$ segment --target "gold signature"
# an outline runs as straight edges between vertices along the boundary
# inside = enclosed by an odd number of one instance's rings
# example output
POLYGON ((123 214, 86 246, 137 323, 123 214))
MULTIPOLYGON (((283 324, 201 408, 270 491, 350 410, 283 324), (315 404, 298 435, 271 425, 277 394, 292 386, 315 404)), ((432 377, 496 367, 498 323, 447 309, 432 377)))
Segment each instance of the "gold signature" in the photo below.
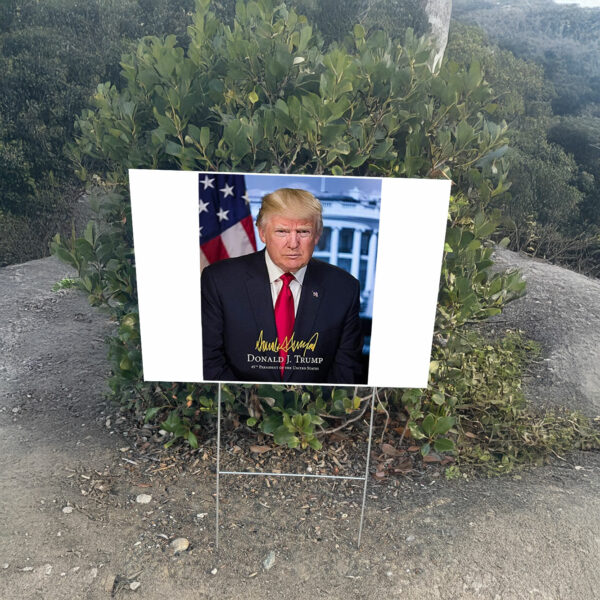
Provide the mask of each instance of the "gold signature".
POLYGON ((305 356, 307 350, 315 351, 319 335, 317 331, 308 341, 301 340, 295 341, 294 332, 288 341, 287 336, 280 345, 279 340, 269 341, 263 339, 263 330, 261 330, 257 341, 254 347, 260 352, 265 352, 269 351, 278 352, 282 350, 286 352, 294 352, 298 350, 304 350, 302 355, 305 356))

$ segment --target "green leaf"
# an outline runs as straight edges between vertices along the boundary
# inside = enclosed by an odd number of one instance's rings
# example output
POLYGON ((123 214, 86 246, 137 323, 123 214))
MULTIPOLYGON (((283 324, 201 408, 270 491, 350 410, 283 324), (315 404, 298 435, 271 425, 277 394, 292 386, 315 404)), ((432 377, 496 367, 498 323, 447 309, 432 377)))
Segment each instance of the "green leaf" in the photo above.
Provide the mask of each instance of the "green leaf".
POLYGON ((257 423, 258 422, 256 418, 252 417, 251 417, 247 419, 246 424, 251 427, 255 426, 257 423))
POLYGON ((318 451, 322 449, 322 443, 316 438, 314 437, 309 440, 308 441, 309 446, 315 450, 318 451))
POLYGON ((445 416, 438 419, 433 430, 433 435, 444 435, 447 431, 451 429, 455 422, 454 418, 449 416, 445 416))
POLYGON ((192 448, 197 449, 198 447, 198 441, 196 436, 192 431, 188 431, 186 437, 186 438, 188 442, 192 448))
POLYGON ((453 441, 446 438, 438 438, 434 443, 434 449, 438 452, 449 452, 454 451, 455 447, 453 441))
POLYGON ((282 425, 282 417, 277 414, 271 414, 261 422, 260 427, 261 431, 268 434, 273 432, 282 425))
POLYGON ((429 413, 425 418, 421 424, 421 428, 427 436, 431 437, 433 433, 435 424, 435 418, 433 414, 429 413))
MULTIPOLYGON (((432 400, 436 405, 440 406, 444 404, 445 403, 445 399, 443 394, 439 392, 435 392, 432 396, 432 400)), ((436 427, 437 429, 437 424, 436 427)))
POLYGON ((146 423, 153 419, 164 407, 165 406, 154 406, 156 407, 152 407, 148 408, 145 414, 145 421, 146 423))
POLYGON ((354 36, 358 39, 364 39, 365 35, 366 34, 365 29, 362 25, 358 24, 356 24, 353 29, 354 36))
POLYGON ((200 145, 204 148, 205 148, 209 145, 210 139, 210 129, 207 127, 202 127, 200 130, 200 138, 199 136, 200 145))
POLYGON ((180 156, 182 151, 182 148, 180 144, 172 141, 167 141, 165 147, 165 152, 168 154, 175 156, 180 156))

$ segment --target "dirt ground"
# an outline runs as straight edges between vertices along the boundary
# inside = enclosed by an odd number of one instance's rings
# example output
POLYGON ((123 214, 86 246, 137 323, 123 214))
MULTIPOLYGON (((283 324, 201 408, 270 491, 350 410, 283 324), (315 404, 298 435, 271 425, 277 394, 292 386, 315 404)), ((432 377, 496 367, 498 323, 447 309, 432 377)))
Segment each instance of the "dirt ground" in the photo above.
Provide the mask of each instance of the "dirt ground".
MULTIPOLYGON (((595 600, 600 597, 600 454, 583 453, 556 460, 553 465, 502 478, 447 481, 436 468, 383 482, 370 478, 361 549, 355 548, 362 492, 362 483, 227 477, 221 479, 220 551, 215 550, 214 439, 202 440, 203 447, 181 460, 175 453, 152 451, 161 446, 156 428, 134 429, 105 398, 107 365, 103 340, 111 324, 76 291, 50 292, 51 285, 70 271, 52 258, 0 269, 0 599, 163 599, 354 598, 595 600), (170 542, 182 536, 191 542, 188 550, 175 555, 170 542), (141 493, 152 497, 146 505, 136 501, 141 493)), ((498 260, 522 267, 530 284, 530 296, 513 304, 496 326, 510 326, 515 319, 543 344, 545 357, 527 388, 533 398, 558 403, 564 401, 593 415, 599 411, 600 283, 569 272, 503 252, 498 260)), ((225 444, 224 461, 258 460, 225 444)))

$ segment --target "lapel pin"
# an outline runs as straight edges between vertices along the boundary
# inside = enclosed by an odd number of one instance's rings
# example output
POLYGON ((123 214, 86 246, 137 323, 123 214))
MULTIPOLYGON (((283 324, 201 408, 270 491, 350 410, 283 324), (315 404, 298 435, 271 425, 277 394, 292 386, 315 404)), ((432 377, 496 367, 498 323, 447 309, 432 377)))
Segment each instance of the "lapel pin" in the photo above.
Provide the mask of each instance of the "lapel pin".
POLYGON ((318 298, 318 292, 316 291, 314 291, 312 292, 314 297, 317 298, 318 298))

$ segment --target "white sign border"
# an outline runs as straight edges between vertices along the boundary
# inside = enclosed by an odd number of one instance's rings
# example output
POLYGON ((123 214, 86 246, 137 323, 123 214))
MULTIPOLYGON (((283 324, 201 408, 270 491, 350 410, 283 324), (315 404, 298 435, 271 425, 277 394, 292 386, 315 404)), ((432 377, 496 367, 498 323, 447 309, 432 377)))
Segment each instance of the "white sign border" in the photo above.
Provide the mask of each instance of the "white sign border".
MULTIPOLYGON (((200 254, 198 228, 198 171, 136 170, 129 172, 144 377, 146 381, 202 382, 202 336, 200 306, 200 254)), ((382 178, 382 192, 368 381, 366 385, 376 387, 422 388, 427 387, 432 338, 443 251, 451 182, 444 180, 382 178)))

